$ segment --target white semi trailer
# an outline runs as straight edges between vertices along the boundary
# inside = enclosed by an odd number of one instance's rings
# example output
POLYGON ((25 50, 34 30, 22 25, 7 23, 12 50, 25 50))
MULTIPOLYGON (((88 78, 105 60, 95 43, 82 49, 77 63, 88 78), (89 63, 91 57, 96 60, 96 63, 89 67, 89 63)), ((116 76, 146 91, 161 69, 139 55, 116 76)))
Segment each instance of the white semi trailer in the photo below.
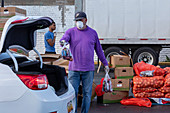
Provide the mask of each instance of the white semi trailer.
POLYGON ((142 61, 142 60, 150 64, 157 65, 159 58, 159 54, 162 48, 170 47, 170 0, 75 0, 76 7, 76 11, 82 11, 86 12, 88 20, 88 25, 93 28, 97 31, 106 57, 109 59, 109 56, 113 54, 122 54, 120 50, 126 53, 131 55, 134 63, 142 61))

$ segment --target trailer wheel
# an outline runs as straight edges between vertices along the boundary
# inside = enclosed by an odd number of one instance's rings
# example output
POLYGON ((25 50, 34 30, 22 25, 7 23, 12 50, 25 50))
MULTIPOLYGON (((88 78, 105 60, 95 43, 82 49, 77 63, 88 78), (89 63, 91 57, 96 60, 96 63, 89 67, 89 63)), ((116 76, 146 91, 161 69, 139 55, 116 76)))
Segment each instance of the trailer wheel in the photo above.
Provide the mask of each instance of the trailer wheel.
POLYGON ((159 54, 158 56, 157 54, 152 48, 148 47, 142 47, 138 49, 133 53, 133 62, 135 63, 143 61, 149 64, 153 65, 157 65, 158 63, 158 58, 159 54))
POLYGON ((117 47, 110 47, 106 49, 104 53, 105 53, 105 56, 108 62, 110 61, 110 56, 113 55, 123 55, 123 53, 121 53, 121 51, 124 52, 121 48, 117 47))

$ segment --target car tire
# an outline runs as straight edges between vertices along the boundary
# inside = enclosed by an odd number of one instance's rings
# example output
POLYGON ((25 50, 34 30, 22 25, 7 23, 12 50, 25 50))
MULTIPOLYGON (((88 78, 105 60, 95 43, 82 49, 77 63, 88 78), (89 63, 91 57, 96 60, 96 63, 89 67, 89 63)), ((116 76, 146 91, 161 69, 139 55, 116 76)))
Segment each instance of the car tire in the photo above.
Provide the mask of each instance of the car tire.
POLYGON ((121 48, 118 47, 110 47, 106 49, 104 53, 105 53, 105 56, 108 62, 110 61, 110 55, 125 55, 122 52, 124 52, 121 48), (121 52, 121 51, 123 51, 121 52))
POLYGON ((153 65, 157 65, 158 63, 158 58, 159 54, 158 56, 157 54, 152 48, 148 47, 140 47, 142 48, 138 48, 133 54, 133 61, 134 65, 135 63, 143 61, 149 64, 153 65))

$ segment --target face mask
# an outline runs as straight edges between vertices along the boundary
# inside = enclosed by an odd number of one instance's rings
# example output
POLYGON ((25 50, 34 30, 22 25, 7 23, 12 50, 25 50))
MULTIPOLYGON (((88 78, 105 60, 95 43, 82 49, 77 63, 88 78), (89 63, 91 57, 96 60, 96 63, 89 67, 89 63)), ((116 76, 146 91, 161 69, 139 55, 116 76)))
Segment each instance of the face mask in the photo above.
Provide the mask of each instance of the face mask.
POLYGON ((82 21, 78 21, 77 20, 76 25, 78 29, 82 29, 83 27, 84 26, 82 21))

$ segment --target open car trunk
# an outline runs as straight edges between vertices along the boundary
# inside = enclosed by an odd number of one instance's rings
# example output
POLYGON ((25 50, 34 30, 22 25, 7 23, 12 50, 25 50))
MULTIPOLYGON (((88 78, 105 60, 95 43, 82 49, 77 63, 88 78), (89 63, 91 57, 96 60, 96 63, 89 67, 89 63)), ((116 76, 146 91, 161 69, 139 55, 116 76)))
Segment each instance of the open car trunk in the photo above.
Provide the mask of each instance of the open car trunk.
POLYGON ((42 58, 41 56, 35 48, 36 44, 36 30, 41 29, 43 29, 48 27, 52 24, 53 20, 51 18, 47 17, 36 18, 36 19, 29 18, 17 16, 14 16, 7 21, 4 28, 0 42, 0 63, 6 64, 7 65, 11 67, 16 74, 35 74, 39 73, 44 74, 47 76, 49 84, 54 87, 55 91, 58 96, 64 94, 68 89, 68 82, 66 74, 65 69, 61 67, 52 65, 47 65, 42 63, 42 58), (8 50, 15 48, 14 47, 20 48, 21 49, 28 53, 29 51, 33 50, 37 53, 40 58, 40 62, 35 60, 30 60, 25 57, 27 56, 17 56, 13 53, 8 50))
POLYGON ((57 95, 59 96, 63 94, 68 91, 68 82, 66 74, 65 68, 54 65, 51 65, 43 64, 43 68, 41 70, 40 65, 41 64, 37 61, 31 62, 29 64, 29 60, 27 63, 23 63, 19 64, 19 71, 15 73, 18 74, 36 74, 38 73, 45 74, 47 77, 49 84, 50 85, 54 88, 57 95))

